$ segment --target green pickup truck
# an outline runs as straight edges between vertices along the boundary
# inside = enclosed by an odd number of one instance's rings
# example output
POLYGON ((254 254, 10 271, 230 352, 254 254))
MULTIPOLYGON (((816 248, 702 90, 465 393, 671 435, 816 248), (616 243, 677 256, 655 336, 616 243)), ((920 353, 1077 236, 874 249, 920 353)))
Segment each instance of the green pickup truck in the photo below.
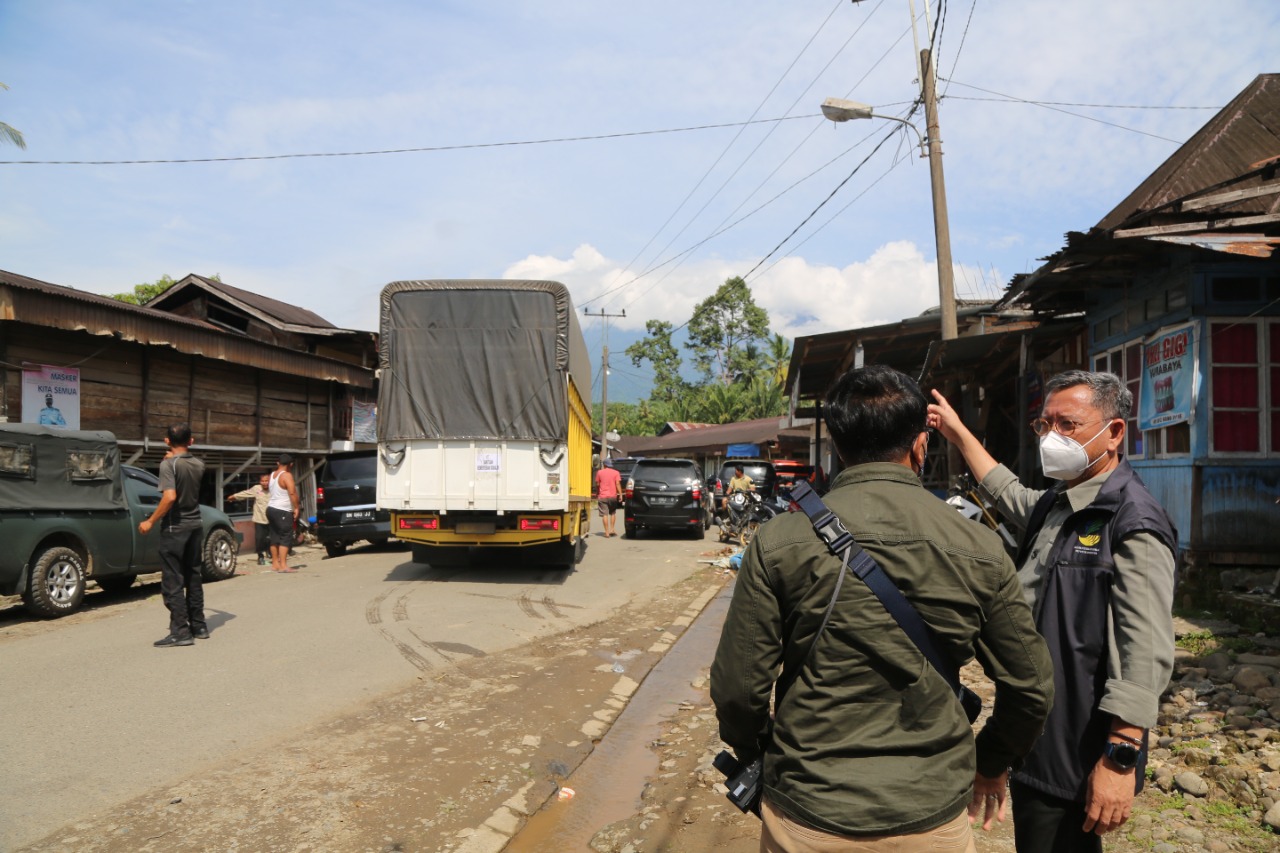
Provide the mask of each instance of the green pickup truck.
MULTIPOLYGON (((27 609, 38 616, 55 617, 72 613, 81 605, 89 579, 109 593, 128 589, 139 575, 161 571, 158 530, 144 537, 137 530, 138 523, 151 515, 161 498, 157 477, 145 470, 121 464, 119 446, 111 432, 66 430, 28 424, 0 423, 0 580, 0 595, 21 595, 27 609)), ((204 536, 202 576, 209 581, 234 576, 241 536, 221 510, 201 505, 204 536)))

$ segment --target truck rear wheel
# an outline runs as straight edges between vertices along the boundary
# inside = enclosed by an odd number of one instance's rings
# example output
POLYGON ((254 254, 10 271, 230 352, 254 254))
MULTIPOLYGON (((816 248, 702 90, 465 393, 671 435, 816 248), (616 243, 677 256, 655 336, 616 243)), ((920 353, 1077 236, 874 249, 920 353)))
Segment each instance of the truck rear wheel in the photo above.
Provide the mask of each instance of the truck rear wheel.
POLYGON ((56 545, 41 552, 34 560, 29 585, 23 596, 25 607, 34 614, 46 617, 57 617, 67 615, 78 609, 83 600, 86 584, 83 560, 73 549, 56 545))
POLYGON ((234 537, 229 530, 219 528, 209 534, 204 544, 202 574, 203 579, 209 581, 221 580, 234 576, 236 568, 238 548, 234 537))

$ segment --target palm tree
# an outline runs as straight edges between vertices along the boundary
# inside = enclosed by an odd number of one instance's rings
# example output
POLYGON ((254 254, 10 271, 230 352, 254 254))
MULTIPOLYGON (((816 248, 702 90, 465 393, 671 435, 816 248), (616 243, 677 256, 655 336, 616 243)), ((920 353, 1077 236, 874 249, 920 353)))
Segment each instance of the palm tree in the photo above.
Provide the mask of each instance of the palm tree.
POLYGON ((767 364, 772 375, 773 381, 780 387, 785 384, 786 377, 791 356, 791 342, 781 334, 775 333, 769 341, 768 346, 767 364))
MULTIPOLYGON (((21 149, 26 149, 26 144, 21 132, 4 122, 0 122, 0 139, 15 145, 21 149)), ((0 89, 6 90, 10 87, 0 81, 0 89)))

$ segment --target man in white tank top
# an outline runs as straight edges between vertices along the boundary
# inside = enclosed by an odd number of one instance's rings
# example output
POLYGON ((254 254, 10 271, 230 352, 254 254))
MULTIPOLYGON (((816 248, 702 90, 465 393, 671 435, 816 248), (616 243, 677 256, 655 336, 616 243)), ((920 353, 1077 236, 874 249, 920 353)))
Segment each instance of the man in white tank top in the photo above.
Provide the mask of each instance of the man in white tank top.
POLYGON ((273 571, 283 573, 297 572, 297 568, 289 568, 286 562, 299 512, 300 503, 291 469, 294 457, 285 452, 279 457, 276 470, 270 475, 267 510, 273 571))

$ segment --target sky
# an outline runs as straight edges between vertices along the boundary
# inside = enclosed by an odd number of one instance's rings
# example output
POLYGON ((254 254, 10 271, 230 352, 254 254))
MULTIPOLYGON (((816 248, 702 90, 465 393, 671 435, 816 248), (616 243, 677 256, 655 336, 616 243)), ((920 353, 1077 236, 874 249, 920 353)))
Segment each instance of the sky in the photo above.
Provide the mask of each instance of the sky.
MULTIPOLYGON (((899 122, 873 119, 833 125, 817 110, 824 97, 853 98, 923 131, 910 0, 680 0, 623 4, 561 0, 275 0, 271 2, 160 0, 0 0, 0 120, 23 132, 28 148, 0 145, 0 269, 95 293, 127 292, 137 283, 195 272, 314 311, 338 327, 376 331, 380 289, 390 281, 431 278, 538 278, 568 284, 578 309, 621 315, 583 319, 598 378, 602 346, 610 348, 609 399, 646 397, 653 374, 621 354, 653 318, 679 325, 729 276, 744 275, 776 332, 789 337, 896 321, 938 305, 936 257, 928 162, 917 155, 914 133, 899 122)), ((957 298, 994 300, 1010 280, 1063 246, 1063 234, 1093 226, 1258 74, 1276 71, 1280 5, 1272 0, 944 0, 916 0, 915 39, 934 46, 947 202, 957 298)))

